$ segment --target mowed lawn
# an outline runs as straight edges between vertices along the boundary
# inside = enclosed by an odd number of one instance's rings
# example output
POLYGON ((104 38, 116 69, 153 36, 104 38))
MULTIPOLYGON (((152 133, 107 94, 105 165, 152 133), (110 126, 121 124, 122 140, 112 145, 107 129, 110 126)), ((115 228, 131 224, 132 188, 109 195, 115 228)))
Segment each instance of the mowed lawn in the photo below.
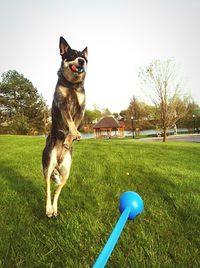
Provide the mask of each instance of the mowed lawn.
POLYGON ((106 267, 114 268, 129 267, 200 267, 200 143, 145 143, 128 140, 84 140, 74 145, 72 170, 69 180, 60 197, 58 218, 48 219, 45 215, 45 195, 41 164, 41 155, 45 140, 39 137, 9 136, 0 136, 0 267, 10 268, 15 267, 47 267, 66 268, 91 267, 95 261, 108 238, 119 216, 119 198, 122 193, 129 190, 138 192, 143 198, 145 206, 144 212, 133 221, 128 221, 106 267))

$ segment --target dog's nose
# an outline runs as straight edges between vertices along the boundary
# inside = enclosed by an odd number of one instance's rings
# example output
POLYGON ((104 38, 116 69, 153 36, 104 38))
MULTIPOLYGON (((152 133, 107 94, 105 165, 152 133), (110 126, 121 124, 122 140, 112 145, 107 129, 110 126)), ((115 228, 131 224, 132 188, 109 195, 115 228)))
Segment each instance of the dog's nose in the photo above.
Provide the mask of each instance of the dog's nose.
POLYGON ((78 64, 81 66, 83 66, 85 62, 84 59, 80 58, 78 60, 78 64))

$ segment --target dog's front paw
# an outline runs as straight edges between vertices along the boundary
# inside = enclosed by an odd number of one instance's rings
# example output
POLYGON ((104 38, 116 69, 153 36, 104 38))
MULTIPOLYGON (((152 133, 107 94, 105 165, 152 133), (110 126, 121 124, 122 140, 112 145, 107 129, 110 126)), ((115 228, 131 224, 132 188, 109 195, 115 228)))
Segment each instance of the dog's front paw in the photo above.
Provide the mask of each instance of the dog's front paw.
POLYGON ((64 142, 63 145, 65 149, 70 150, 70 146, 71 147, 67 142, 64 142))
POLYGON ((70 150, 71 147, 74 140, 80 141, 81 137, 81 136, 80 132, 76 131, 74 131, 70 133, 65 139, 63 145, 65 149, 70 150))
POLYGON ((72 133, 73 140, 75 140, 80 141, 81 137, 81 135, 79 131, 75 131, 77 132, 72 133))

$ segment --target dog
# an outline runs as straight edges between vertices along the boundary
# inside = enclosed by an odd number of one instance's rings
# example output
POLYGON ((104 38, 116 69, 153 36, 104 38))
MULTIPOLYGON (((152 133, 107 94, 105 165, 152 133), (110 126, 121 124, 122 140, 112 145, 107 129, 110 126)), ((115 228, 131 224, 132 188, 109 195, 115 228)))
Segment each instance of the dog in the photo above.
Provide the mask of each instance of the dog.
POLYGON ((85 105, 85 96, 84 83, 87 69, 88 57, 87 58, 88 53, 87 46, 82 52, 71 48, 63 37, 60 37, 59 47, 62 60, 60 68, 58 72, 58 81, 55 90, 53 100, 51 113, 52 117, 52 124, 50 133, 47 138, 45 147, 42 156, 43 173, 46 184, 46 214, 48 217, 57 216, 58 198, 63 187, 66 183, 69 176, 72 159, 72 144, 74 140, 80 140, 81 136, 78 130, 79 127, 84 115, 85 105), (51 178, 55 181, 57 185, 52 202, 51 199, 51 178))

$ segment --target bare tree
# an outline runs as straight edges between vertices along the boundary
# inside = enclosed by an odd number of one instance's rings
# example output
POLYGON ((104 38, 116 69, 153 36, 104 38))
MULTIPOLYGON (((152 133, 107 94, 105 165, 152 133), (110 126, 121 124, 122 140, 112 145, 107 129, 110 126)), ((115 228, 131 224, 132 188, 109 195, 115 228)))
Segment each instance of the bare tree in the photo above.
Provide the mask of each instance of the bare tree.
POLYGON ((179 119, 185 115, 187 111, 187 107, 188 97, 184 96, 182 87, 182 83, 178 75, 178 72, 174 60, 159 61, 161 60, 155 60, 149 64, 146 68, 141 68, 139 73, 139 77, 142 87, 145 91, 151 100, 154 104, 158 113, 160 121, 161 126, 163 130, 163 142, 165 142, 167 137, 167 130, 175 125, 179 119))

